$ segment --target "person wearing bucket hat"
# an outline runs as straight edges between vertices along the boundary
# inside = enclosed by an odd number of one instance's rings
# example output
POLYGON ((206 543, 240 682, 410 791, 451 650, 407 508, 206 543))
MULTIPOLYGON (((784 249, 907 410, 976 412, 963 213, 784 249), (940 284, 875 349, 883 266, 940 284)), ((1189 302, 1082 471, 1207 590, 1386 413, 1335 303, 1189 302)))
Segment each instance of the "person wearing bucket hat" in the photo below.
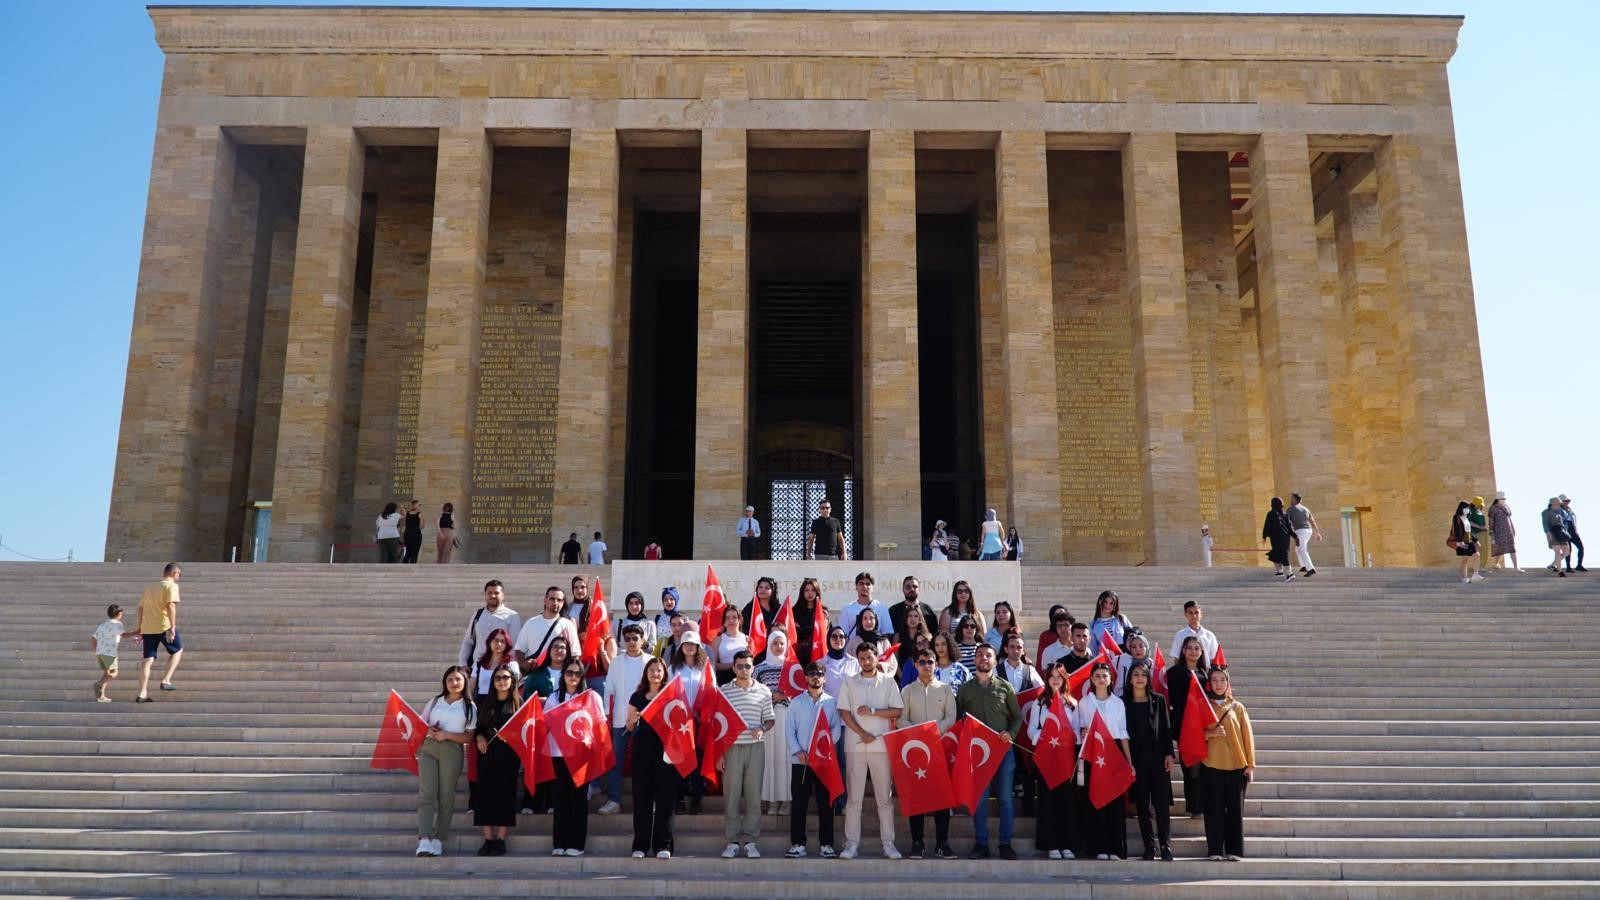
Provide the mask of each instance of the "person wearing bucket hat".
POLYGON ((1584 548, 1577 529, 1575 513, 1571 508, 1570 498, 1564 494, 1558 496, 1560 503, 1560 514, 1566 526, 1568 537, 1572 547, 1576 549, 1577 557, 1577 565, 1573 566, 1569 555, 1567 571, 1587 572, 1583 564, 1584 558, 1584 548))
POLYGON ((1571 546, 1564 519, 1560 512, 1561 497, 1551 497, 1548 502, 1547 509, 1542 512, 1541 521, 1548 545, 1553 552, 1553 560, 1546 568, 1562 577, 1566 577, 1566 573, 1562 568, 1562 563, 1567 561, 1570 566, 1570 556, 1571 546))
POLYGON ((1482 496, 1475 496, 1470 501, 1471 507, 1468 513, 1471 537, 1478 550, 1479 556, 1478 569, 1480 573, 1487 569, 1491 560, 1489 525, 1487 517, 1486 502, 1482 496))
POLYGON ((1497 492, 1488 510, 1488 517, 1490 525, 1490 537, 1497 568, 1504 569, 1505 558, 1509 555, 1511 562, 1510 569, 1518 573, 1523 572, 1518 563, 1515 542, 1515 528, 1512 515, 1504 492, 1497 492))

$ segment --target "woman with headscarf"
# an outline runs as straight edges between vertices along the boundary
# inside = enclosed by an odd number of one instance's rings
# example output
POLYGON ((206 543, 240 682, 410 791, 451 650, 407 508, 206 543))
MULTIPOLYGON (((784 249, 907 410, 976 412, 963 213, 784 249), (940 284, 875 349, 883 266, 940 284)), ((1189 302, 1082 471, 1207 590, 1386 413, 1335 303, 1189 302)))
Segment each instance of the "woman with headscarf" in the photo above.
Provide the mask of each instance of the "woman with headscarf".
POLYGON ((1519 566, 1515 542, 1516 531, 1511 511, 1507 505, 1505 492, 1497 492, 1488 511, 1488 516, 1490 527, 1490 542, 1495 561, 1496 568, 1505 568, 1505 557, 1509 556, 1512 569, 1519 573, 1523 571, 1519 566))
POLYGON ((1171 800, 1170 772, 1174 759, 1174 745, 1166 700, 1153 690, 1153 668, 1150 660, 1142 659, 1128 666, 1123 697, 1131 758, 1136 777, 1128 795, 1135 805, 1143 846, 1142 860, 1155 860, 1158 850, 1163 861, 1172 861, 1169 808, 1171 800), (1152 830, 1152 812, 1155 820, 1152 830))
POLYGON ((1209 673, 1207 697, 1212 704, 1218 720, 1217 724, 1207 728, 1207 755, 1200 766, 1202 787, 1205 798, 1205 826, 1208 856, 1213 861, 1238 861, 1243 855, 1243 821, 1242 804, 1246 787, 1252 779, 1255 762, 1255 750, 1250 719, 1245 707, 1233 698, 1230 678, 1225 667, 1215 667, 1209 673))
MULTIPOLYGON (((853 654, 846 652, 847 640, 844 630, 839 625, 832 625, 827 632, 827 652, 821 661, 824 668, 824 693, 837 698, 840 689, 845 680, 860 673, 860 668, 853 654)), ((846 781, 845 758, 845 748, 843 742, 835 745, 839 765, 841 782, 846 781)), ((846 799, 843 790, 839 796, 833 798, 835 815, 842 814, 846 799)))
POLYGON ((791 798, 790 759, 786 741, 782 736, 786 734, 789 699, 782 689, 782 676, 789 654, 788 642, 786 632, 777 629, 768 636, 765 655, 753 670, 752 677, 767 687, 771 693, 776 723, 768 732, 778 739, 764 741, 764 757, 761 799, 769 804, 767 813, 773 815, 785 815, 791 798))
MULTIPOLYGON (((622 629, 630 624, 637 625, 643 634, 640 646, 645 654, 654 655, 658 633, 654 619, 645 615, 643 594, 637 591, 630 591, 625 598, 625 614, 612 622, 613 636, 619 645, 623 645, 622 629)), ((670 635, 670 622, 668 631, 670 635)))
POLYGON ((1261 538, 1269 543, 1268 560, 1274 564, 1275 575, 1291 582, 1295 577, 1289 561, 1289 552, 1290 544, 1293 539, 1293 531, 1288 518, 1282 498, 1274 496, 1271 500, 1271 508, 1265 516, 1261 538))
POLYGON ((986 510, 984 520, 980 527, 980 560, 998 560, 1002 559, 1006 549, 1004 538, 1005 532, 1003 524, 998 520, 996 510, 991 508, 986 510))
POLYGON ((846 655, 854 659, 856 648, 863 644, 868 644, 875 647, 879 655, 879 669, 894 678, 898 671, 898 661, 893 653, 886 660, 882 657, 891 645, 891 636, 879 630, 887 623, 879 623, 876 612, 870 608, 861 611, 857 619, 855 633, 846 644, 845 651, 846 655))
POLYGON ((671 619, 677 611, 680 599, 677 589, 671 585, 663 589, 660 598, 662 609, 654 618, 656 640, 652 651, 653 655, 662 656, 666 654, 673 637, 671 619))

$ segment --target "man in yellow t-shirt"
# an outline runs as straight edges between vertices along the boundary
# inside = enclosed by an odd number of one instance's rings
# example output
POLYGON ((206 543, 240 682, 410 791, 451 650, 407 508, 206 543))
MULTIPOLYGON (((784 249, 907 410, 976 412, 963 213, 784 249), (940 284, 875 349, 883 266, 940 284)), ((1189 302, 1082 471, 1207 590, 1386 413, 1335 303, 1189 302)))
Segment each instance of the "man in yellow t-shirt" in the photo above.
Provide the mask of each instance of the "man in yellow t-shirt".
POLYGON ((154 702, 148 695, 148 681, 153 663, 161 647, 166 647, 169 657, 159 687, 163 692, 176 690, 171 681, 180 662, 183 650, 178 628, 179 581, 182 571, 177 563, 170 563, 165 566, 163 579, 145 589, 140 599, 138 610, 137 629, 143 639, 143 656, 139 669, 139 687, 135 703, 154 702))

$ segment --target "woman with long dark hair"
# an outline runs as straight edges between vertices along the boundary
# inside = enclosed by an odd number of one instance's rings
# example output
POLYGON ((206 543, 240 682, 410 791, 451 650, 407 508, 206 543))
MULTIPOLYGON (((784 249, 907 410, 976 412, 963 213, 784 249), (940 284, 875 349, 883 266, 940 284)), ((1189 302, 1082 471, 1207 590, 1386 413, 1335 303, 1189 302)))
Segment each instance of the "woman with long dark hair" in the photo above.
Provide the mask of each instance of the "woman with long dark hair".
POLYGON ((416 852, 417 857, 441 857, 453 816, 457 784, 464 765, 463 748, 472 738, 477 714, 468 692, 468 672, 463 666, 450 666, 442 675, 440 693, 430 700, 421 713, 427 732, 418 756, 419 780, 419 842, 416 852))
POLYGON ((1274 564, 1275 575, 1289 581, 1295 578, 1289 559, 1290 544, 1294 537, 1293 531, 1286 512, 1284 502, 1281 497, 1273 497, 1263 525, 1262 539, 1270 543, 1266 558, 1274 564))
MULTIPOLYGON (((1102 808, 1095 808, 1090 801, 1089 787, 1096 775, 1080 756, 1079 769, 1082 787, 1078 798, 1082 815, 1082 832, 1085 852, 1093 854, 1100 860, 1117 860, 1126 857, 1126 837, 1124 819, 1125 794, 1114 799, 1102 808)), ((1125 710, 1122 700, 1112 692, 1113 671, 1108 663, 1093 663, 1090 680, 1093 690, 1080 701, 1073 714, 1078 743, 1082 747, 1097 711, 1124 755, 1130 755, 1125 710)))
POLYGON ((987 632, 987 624, 981 612, 977 609, 975 597, 969 583, 964 580, 959 580, 953 585, 950 603, 939 615, 939 631, 953 631, 962 616, 972 616, 977 624, 977 633, 979 637, 987 632))
POLYGON ((993 608, 993 624, 983 636, 983 642, 988 644, 995 649, 997 657, 1003 656, 1006 636, 1012 632, 1018 630, 1017 619, 1013 608, 1009 602, 1003 600, 997 602, 993 608))
POLYGON ((1230 678, 1225 666, 1210 669, 1207 696, 1217 714, 1218 724, 1207 728, 1207 755, 1200 767, 1206 804, 1205 826, 1208 857, 1214 861, 1238 861, 1244 854, 1242 805, 1246 787, 1252 779, 1255 762, 1255 750, 1250 719, 1244 706, 1233 698, 1230 678))
POLYGON ((664 756, 664 740, 641 714, 668 682, 668 668, 662 660, 652 657, 646 662, 640 684, 630 699, 626 727, 632 734, 632 781, 634 798, 632 858, 640 859, 651 853, 662 859, 670 858, 673 847, 672 818, 683 778, 674 764, 667 762, 664 756))
POLYGON ((1127 635, 1134 627, 1129 618, 1120 612, 1120 598, 1114 590, 1104 590, 1099 595, 1096 602, 1096 612, 1089 626, 1089 652, 1094 655, 1102 645, 1102 634, 1108 634, 1118 647, 1125 647, 1127 635))
POLYGON ((414 564, 418 561, 423 540, 421 504, 416 500, 412 500, 404 514, 404 530, 403 534, 404 556, 403 563, 414 564))
POLYGON ((494 740, 499 732, 518 710, 522 700, 517 684, 517 674, 513 663, 497 665, 491 672, 491 690, 478 700, 475 742, 479 760, 476 798, 473 805, 474 823, 481 828, 484 841, 478 852, 479 856, 505 856, 508 830, 516 824, 516 802, 518 790, 519 757, 504 740, 494 740))
MULTIPOLYGON (((502 628, 493 630, 485 641, 485 651, 473 663, 469 680, 469 687, 473 702, 481 706, 483 701, 492 691, 491 677, 496 670, 503 666, 509 668, 515 678, 520 679, 521 671, 512 652, 513 643, 507 630, 502 628)), ((476 743, 469 743, 466 748, 469 795, 468 810, 476 813, 481 783, 480 754, 476 743)))
POLYGON ((737 653, 749 649, 749 637, 743 630, 743 616, 737 608, 728 605, 723 614, 723 627, 721 632, 717 634, 712 644, 711 653, 718 686, 728 683, 734 679, 733 664, 737 653))
POLYGON ((442 507, 441 513, 437 521, 436 540, 436 562, 442 564, 448 564, 451 560, 455 543, 455 534, 456 526, 453 507, 453 503, 445 503, 442 507))
MULTIPOLYGON (((1167 677, 1171 730, 1175 740, 1181 738, 1183 718, 1187 707, 1188 694, 1197 678, 1202 690, 1206 682, 1209 663, 1205 655, 1204 646, 1198 637, 1192 635, 1184 638, 1179 657, 1168 670, 1167 677)), ((1201 816, 1203 807, 1198 776, 1198 765, 1184 766, 1180 757, 1179 762, 1182 773, 1186 814, 1192 817, 1201 816)))
POLYGON ((796 637, 794 650, 797 658, 803 666, 813 658, 815 642, 825 640, 826 634, 821 635, 814 633, 818 607, 823 607, 823 621, 827 622, 826 609, 822 604, 820 584, 817 579, 808 577, 801 581, 798 593, 798 600, 792 608, 795 625, 796 637))
POLYGON ((1153 690, 1153 668, 1149 659, 1134 662, 1127 670, 1123 696, 1131 757, 1136 776, 1128 795, 1135 805, 1143 846, 1142 860, 1155 860, 1158 850, 1163 861, 1172 861, 1169 808, 1171 800, 1170 772, 1174 758, 1174 746, 1166 700, 1153 690))
POLYGON ((375 538, 379 552, 379 562, 385 564, 401 562, 401 517, 396 503, 391 502, 386 504, 375 522, 375 538))
MULTIPOLYGON (((1072 847, 1081 846, 1078 830, 1077 791, 1072 778, 1067 778, 1053 789, 1041 783, 1039 787, 1036 847, 1050 859, 1075 859, 1072 847)), ((1030 739, 1036 747, 1048 715, 1052 712, 1055 698, 1061 696, 1064 704, 1070 711, 1071 699, 1068 695, 1068 674, 1063 666, 1057 664, 1048 668, 1044 677, 1045 689, 1030 711, 1027 728, 1030 739)), ((1063 722, 1069 741, 1074 730, 1070 722, 1063 722)))
POLYGON ((955 637, 949 631, 940 631, 934 635, 931 647, 935 654, 935 678, 948 685, 954 690, 971 677, 971 669, 961 662, 960 654, 955 637))
MULTIPOLYGON (((584 786, 576 784, 559 746, 552 736, 547 735, 546 752, 552 759, 555 777, 552 786, 554 812, 552 827, 553 856, 580 857, 584 855, 587 835, 588 803, 584 786)), ((544 709, 548 711, 589 689, 585 679, 585 669, 580 660, 572 659, 562 669, 560 682, 556 690, 544 701, 544 709)))
MULTIPOLYGON (((690 707, 698 711, 701 691, 715 690, 715 676, 707 683, 705 670, 708 659, 696 628, 690 627, 684 631, 682 638, 674 649, 669 672, 669 679, 678 678, 683 682, 690 707)), ((680 782, 676 797, 676 813, 700 814, 705 787, 704 780, 698 768, 680 782), (687 792, 690 798, 687 810, 684 805, 684 797, 687 792)), ((703 759, 705 747, 697 742, 697 761, 703 759)))
POLYGON ((1474 508, 1470 502, 1460 501, 1451 520, 1449 543, 1461 561, 1461 578, 1463 585, 1484 580, 1482 575, 1477 572, 1479 557, 1479 544, 1472 536, 1470 517, 1474 508))
POLYGON ((523 687, 524 696, 537 695, 548 698, 559 686, 561 672, 569 660, 575 659, 575 655, 565 636, 557 636, 550 640, 545 652, 544 665, 534 666, 532 660, 523 687))

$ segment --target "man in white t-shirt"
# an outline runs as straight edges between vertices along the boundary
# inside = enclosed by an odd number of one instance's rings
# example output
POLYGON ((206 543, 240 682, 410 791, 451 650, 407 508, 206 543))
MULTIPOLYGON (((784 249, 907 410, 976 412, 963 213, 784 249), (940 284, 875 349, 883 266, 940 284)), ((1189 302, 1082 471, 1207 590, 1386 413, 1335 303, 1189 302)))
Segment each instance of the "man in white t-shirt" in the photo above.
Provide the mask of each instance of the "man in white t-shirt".
POLYGON ((595 566, 606 565, 608 547, 602 539, 601 531, 596 531, 593 536, 593 540, 588 546, 587 551, 589 564, 595 566))
POLYGON ((642 681, 645 665, 652 658, 645 646, 645 632, 638 624, 627 623, 621 630, 623 651, 612 660, 608 672, 604 702, 610 707, 612 740, 616 764, 605 776, 605 788, 608 800, 597 811, 602 815, 613 815, 620 811, 623 768, 631 733, 627 728, 631 697, 642 681))
POLYGON ((1215 634, 1201 625, 1201 620, 1203 612, 1199 604, 1191 599, 1184 604, 1183 610, 1188 625, 1177 632, 1172 643, 1168 661, 1174 664, 1182 658, 1182 646, 1186 638, 1193 636, 1200 641, 1207 661, 1215 659, 1218 643, 1215 634))
POLYGON ((543 602, 543 612, 541 616, 529 618, 522 625, 513 648, 516 658, 525 670, 534 662, 542 658, 546 653, 551 642, 558 636, 566 637, 571 654, 575 657, 580 647, 576 627, 572 620, 561 615, 561 610, 566 600, 565 592, 561 588, 553 586, 546 590, 543 602))
POLYGON ((841 610, 836 624, 845 631, 847 638, 855 636, 857 620, 862 611, 870 608, 875 612, 878 622, 877 627, 879 634, 889 634, 892 624, 891 614, 886 604, 873 598, 875 580, 871 574, 865 571, 858 574, 855 579, 857 599, 846 605, 841 610))

